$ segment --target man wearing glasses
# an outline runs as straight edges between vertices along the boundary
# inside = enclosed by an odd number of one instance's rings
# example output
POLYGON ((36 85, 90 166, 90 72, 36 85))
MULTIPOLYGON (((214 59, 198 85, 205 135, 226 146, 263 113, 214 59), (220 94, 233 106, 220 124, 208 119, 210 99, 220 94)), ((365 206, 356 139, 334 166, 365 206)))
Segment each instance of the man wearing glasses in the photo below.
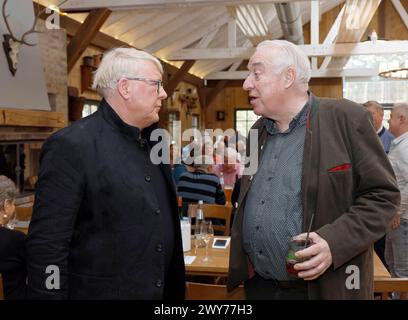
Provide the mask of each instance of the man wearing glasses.
POLYGON ((128 48, 116 48, 106 54, 95 74, 93 86, 103 97, 97 112, 54 134, 44 144, 41 157, 41 166, 37 185, 33 217, 30 224, 27 246, 29 270, 28 284, 30 298, 51 299, 183 299, 185 286, 183 253, 177 211, 177 202, 169 165, 153 165, 150 158, 150 151, 153 145, 149 135, 157 126, 162 101, 168 96, 162 86, 162 66, 156 58, 144 52, 128 48))

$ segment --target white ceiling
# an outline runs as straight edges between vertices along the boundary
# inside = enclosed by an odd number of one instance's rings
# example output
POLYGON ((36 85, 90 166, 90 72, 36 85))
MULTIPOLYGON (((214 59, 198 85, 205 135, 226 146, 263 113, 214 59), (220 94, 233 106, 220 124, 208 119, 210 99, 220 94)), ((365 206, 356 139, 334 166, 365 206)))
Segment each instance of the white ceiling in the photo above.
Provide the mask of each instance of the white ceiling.
MULTIPOLYGON (((181 49, 190 48, 228 48, 228 22, 233 19, 226 5, 222 5, 223 2, 230 4, 234 1, 222 1, 214 5, 205 5, 206 2, 214 4, 213 0, 205 1, 193 0, 189 1, 161 0, 134 0, 136 9, 115 8, 101 29, 102 32, 128 43, 136 48, 144 50, 166 61, 171 54, 181 49), (168 4, 184 2, 184 6, 168 4), (195 4, 187 7, 188 3, 195 4), (140 6, 144 2, 147 6, 140 6)), ((218 60, 200 60, 195 63, 189 72, 202 78, 211 73, 224 70, 239 60, 222 59, 218 60)), ((282 37, 282 31, 272 0, 268 3, 264 0, 259 6, 266 21, 270 20, 268 27, 270 33, 274 39, 282 37)), ((71 1, 89 3, 102 7, 110 7, 108 3, 132 2, 132 0, 115 1, 111 0, 97 0, 87 1, 69 0, 64 5, 69 6, 71 1)), ((311 1, 300 1, 303 24, 310 22, 311 1)), ((320 15, 345 1, 343 0, 322 0, 320 4, 320 15)), ((237 26, 236 31, 236 47, 253 46, 237 26)), ((68 16, 78 21, 83 22, 88 13, 69 13, 68 16)), ((42 5, 55 5, 61 2, 60 0, 39 0, 42 5)), ((171 61, 173 65, 180 66, 183 62, 171 61)), ((241 4, 245 2, 253 2, 255 1, 235 1, 241 4)))

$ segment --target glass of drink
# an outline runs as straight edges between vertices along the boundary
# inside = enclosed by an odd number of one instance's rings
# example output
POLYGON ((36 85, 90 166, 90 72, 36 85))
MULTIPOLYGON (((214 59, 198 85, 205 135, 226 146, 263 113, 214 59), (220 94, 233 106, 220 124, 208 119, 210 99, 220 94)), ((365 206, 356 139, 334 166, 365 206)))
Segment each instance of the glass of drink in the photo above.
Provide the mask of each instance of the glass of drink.
POLYGON ((202 238, 205 244, 205 256, 203 260, 205 262, 209 261, 208 253, 208 249, 209 243, 214 236, 214 231, 212 226, 212 222, 211 220, 207 220, 203 222, 202 227, 203 228, 202 233, 202 238))
POLYGON ((308 247, 312 244, 310 239, 309 238, 306 245, 306 240, 302 240, 290 238, 289 240, 288 247, 288 251, 286 257, 286 268, 287 272, 290 276, 297 277, 298 277, 298 273, 299 271, 294 269, 294 265, 297 263, 304 261, 308 259, 300 258, 296 257, 295 254, 296 252, 304 249, 308 247))

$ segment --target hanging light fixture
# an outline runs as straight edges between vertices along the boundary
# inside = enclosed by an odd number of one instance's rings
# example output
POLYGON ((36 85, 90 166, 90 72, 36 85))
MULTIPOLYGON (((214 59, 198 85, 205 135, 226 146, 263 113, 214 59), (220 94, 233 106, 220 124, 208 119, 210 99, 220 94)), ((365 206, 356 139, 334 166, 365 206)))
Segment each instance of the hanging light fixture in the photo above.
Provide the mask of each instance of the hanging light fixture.
POLYGON ((392 62, 386 63, 387 62, 380 63, 379 72, 379 76, 386 78, 397 79, 408 79, 408 61, 406 61, 402 62, 397 60, 393 60, 392 62))

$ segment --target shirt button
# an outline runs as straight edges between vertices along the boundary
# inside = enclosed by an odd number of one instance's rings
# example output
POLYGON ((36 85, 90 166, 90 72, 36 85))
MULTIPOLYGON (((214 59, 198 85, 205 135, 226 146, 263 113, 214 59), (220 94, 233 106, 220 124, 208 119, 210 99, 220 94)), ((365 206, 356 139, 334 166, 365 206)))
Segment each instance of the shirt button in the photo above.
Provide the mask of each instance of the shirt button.
POLYGON ((264 204, 266 202, 263 200, 261 200, 261 204, 264 204))
POLYGON ((259 252, 259 255, 262 255, 263 251, 261 250, 259 250, 258 254, 259 252))
POLYGON ((249 178, 250 182, 251 180, 252 182, 253 176, 252 174, 249 178))
POLYGON ((150 182, 151 180, 151 178, 148 174, 146 177, 145 175, 145 180, 146 182, 150 182))
POLYGON ((156 287, 161 288, 163 283, 162 284, 162 280, 157 280, 155 284, 156 287))
POLYGON ((272 179, 272 177, 268 177, 268 181, 271 181, 272 179))
POLYGON ((156 247, 156 251, 160 253, 161 252, 163 251, 163 248, 161 244, 158 244, 156 247))
POLYGON ((263 150, 263 147, 265 146, 261 145, 260 149, 263 150))
POLYGON ((259 230, 260 228, 260 226, 256 226, 256 230, 259 230))
POLYGON ((160 209, 156 209, 155 212, 156 215, 159 215, 161 213, 160 209))

